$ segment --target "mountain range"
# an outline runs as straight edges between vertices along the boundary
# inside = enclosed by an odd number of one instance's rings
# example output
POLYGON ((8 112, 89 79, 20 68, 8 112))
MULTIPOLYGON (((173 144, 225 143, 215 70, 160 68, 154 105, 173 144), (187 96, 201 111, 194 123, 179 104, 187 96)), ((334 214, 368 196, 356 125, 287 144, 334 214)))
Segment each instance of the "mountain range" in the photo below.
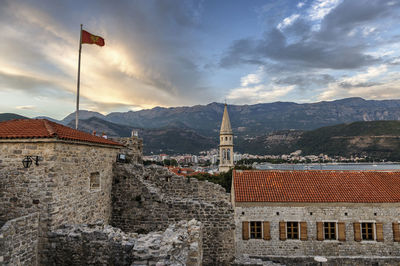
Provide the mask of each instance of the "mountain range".
POLYGON ((245 140, 241 145, 243 151, 255 154, 269 154, 273 155, 288 154, 297 150, 301 150, 303 155, 318 155, 322 153, 332 156, 343 156, 348 158, 352 156, 366 156, 375 159, 382 159, 394 161, 400 161, 400 121, 361 121, 350 123, 342 124, 320 128, 308 131, 292 130, 285 130, 267 134, 267 135, 245 140))
POLYGON ((27 117, 12 113, 1 113, 0 116, 0 122, 14 119, 26 119, 27 117))
MULTIPOLYGON (((400 120, 400 100, 365 100, 361 98, 348 98, 336 101, 299 104, 291 102, 279 102, 250 105, 228 105, 228 109, 234 134, 239 136, 243 135, 254 136, 280 130, 296 129, 301 130, 310 130, 326 126, 357 121, 394 120, 400 120)), ((96 112, 80 111, 80 119, 86 119, 92 117, 96 117, 113 123, 127 125, 138 128, 159 128, 168 126, 179 122, 179 128, 183 126, 194 130, 203 136, 218 136, 224 105, 220 103, 211 103, 207 105, 198 105, 190 107, 175 107, 167 108, 157 107, 147 110, 123 112, 115 112, 105 115, 96 112)), ((62 120, 63 124, 67 124, 76 117, 74 112, 62 120)))
MULTIPOLYGON (((289 139, 298 139, 302 136, 307 136, 304 132, 339 124, 346 124, 357 121, 400 120, 400 100, 365 100, 361 98, 347 98, 339 100, 300 104, 291 102, 279 102, 248 105, 228 105, 228 109, 233 131, 235 135, 235 151, 263 154, 274 153, 274 148, 278 152, 285 150, 293 151, 298 145, 289 139), (277 142, 279 138, 284 145, 277 148, 273 145, 260 145, 266 138, 277 142)), ((220 103, 211 103, 207 105, 198 105, 190 107, 173 107, 169 108, 157 107, 147 110, 123 112, 115 112, 105 115, 95 112, 80 110, 80 129, 90 132, 94 130, 105 133, 111 136, 129 136, 132 129, 137 129, 144 140, 144 153, 183 153, 187 152, 196 153, 201 150, 217 147, 218 136, 224 105, 220 103)), ((74 127, 75 113, 71 113, 62 120, 57 122, 74 127)))

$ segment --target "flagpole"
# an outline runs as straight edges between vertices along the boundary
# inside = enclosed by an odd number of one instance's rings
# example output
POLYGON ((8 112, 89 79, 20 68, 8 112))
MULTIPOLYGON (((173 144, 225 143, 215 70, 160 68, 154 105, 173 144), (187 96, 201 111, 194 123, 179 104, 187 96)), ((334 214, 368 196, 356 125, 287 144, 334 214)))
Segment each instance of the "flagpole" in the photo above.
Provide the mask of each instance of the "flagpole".
POLYGON ((80 34, 79 51, 78 68, 77 88, 77 92, 76 109, 76 129, 78 129, 79 117, 79 103, 80 85, 80 70, 81 58, 82 40, 82 23, 80 26, 80 34))

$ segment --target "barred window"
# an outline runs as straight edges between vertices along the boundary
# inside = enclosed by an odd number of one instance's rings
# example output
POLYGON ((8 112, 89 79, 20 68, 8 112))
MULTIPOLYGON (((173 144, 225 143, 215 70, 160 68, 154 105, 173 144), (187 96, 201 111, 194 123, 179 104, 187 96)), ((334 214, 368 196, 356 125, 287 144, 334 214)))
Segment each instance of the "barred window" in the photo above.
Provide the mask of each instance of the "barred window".
POLYGON ((287 222, 287 239, 299 239, 299 223, 297 222, 287 222))
POLYGON ((261 239, 262 237, 262 226, 260 221, 251 221, 250 224, 250 238, 255 239, 261 239))

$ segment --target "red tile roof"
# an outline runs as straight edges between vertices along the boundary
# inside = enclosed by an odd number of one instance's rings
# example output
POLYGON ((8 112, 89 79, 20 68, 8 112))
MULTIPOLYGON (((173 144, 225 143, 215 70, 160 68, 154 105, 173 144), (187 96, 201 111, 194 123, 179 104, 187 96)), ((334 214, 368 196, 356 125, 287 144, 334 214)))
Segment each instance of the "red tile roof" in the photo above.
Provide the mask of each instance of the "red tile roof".
POLYGON ((197 172, 190 168, 185 168, 173 167, 169 167, 169 170, 177 175, 184 176, 191 176, 196 175, 201 173, 202 172, 197 172))
POLYGON ((245 171, 235 170, 233 173, 233 178, 235 198, 235 202, 304 202, 315 203, 338 202, 361 203, 387 203, 400 202, 400 172, 356 171, 331 171, 327 170, 321 171, 261 171, 251 170, 245 171))
POLYGON ((18 119, 2 122, 0 122, 0 139, 10 139, 43 138, 55 138, 65 140, 70 140, 79 141, 102 144, 112 145, 123 146, 122 144, 100 137, 96 136, 77 130, 71 128, 45 119, 18 119))

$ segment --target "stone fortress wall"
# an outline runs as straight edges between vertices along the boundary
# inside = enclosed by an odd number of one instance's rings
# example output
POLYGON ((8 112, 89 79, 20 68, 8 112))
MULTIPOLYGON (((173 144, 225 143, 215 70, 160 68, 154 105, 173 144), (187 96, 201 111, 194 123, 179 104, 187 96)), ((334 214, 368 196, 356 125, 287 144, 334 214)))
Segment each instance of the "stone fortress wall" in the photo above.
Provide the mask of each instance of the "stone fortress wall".
POLYGON ((143 140, 135 136, 131 136, 133 137, 114 138, 113 140, 118 142, 124 145, 124 147, 119 152, 125 155, 126 155, 127 162, 133 164, 138 164, 142 163, 143 145, 143 140))
POLYGON ((203 240, 203 265, 227 265, 233 260, 234 254, 234 222, 233 211, 230 201, 230 197, 221 186, 211 183, 174 175, 165 168, 155 166, 145 167, 138 165, 118 165, 114 170, 113 193, 113 204, 112 225, 121 229, 126 232, 136 232, 145 233, 156 230, 165 230, 169 224, 177 222, 183 219, 196 219, 204 225, 203 240))
POLYGON ((235 206, 235 219, 236 229, 235 233, 236 245, 236 255, 240 256, 244 254, 255 257, 278 261, 289 265, 313 262, 314 256, 325 256, 332 265, 380 265, 400 265, 400 242, 394 242, 393 235, 393 222, 399 223, 400 205, 395 203, 391 204, 352 204, 348 203, 320 204, 287 204, 271 204, 261 203, 257 206, 249 206, 253 203, 247 206, 235 206), (383 223, 383 241, 355 241, 353 223, 362 221, 383 223), (345 222, 345 241, 333 240, 317 241, 317 222, 324 222, 324 221, 345 222), (307 240, 280 240, 279 221, 295 221, 307 223, 307 240), (243 230, 242 226, 244 221, 256 221, 269 222, 270 230, 270 240, 258 239, 243 240, 242 234, 243 230))
POLYGON ((13 219, 6 222, 0 229, 0 265, 36 265, 38 261, 38 251, 39 217, 38 213, 35 213, 13 219))

